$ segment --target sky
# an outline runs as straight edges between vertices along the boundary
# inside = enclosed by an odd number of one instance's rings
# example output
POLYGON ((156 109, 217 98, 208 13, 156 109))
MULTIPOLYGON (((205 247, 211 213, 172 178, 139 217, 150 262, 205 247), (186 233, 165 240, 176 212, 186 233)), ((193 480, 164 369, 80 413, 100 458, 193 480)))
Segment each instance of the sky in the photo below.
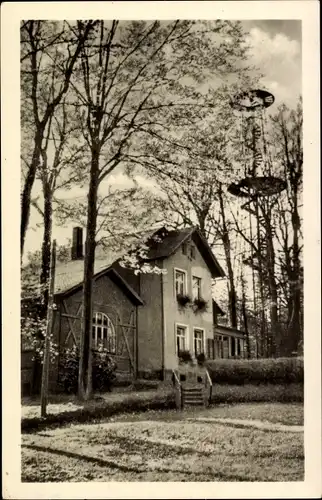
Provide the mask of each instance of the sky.
MULTIPOLYGON (((263 75, 262 85, 275 95, 275 102, 271 109, 276 108, 281 102, 293 107, 301 93, 302 77, 302 67, 301 22, 289 20, 251 20, 242 22, 245 31, 249 32, 247 40, 251 46, 251 63, 257 66, 263 75)), ((41 248, 42 235, 41 218, 34 208, 32 207, 29 227, 25 244, 25 258, 27 254, 41 248)), ((53 238, 56 238, 58 244, 65 244, 72 232, 72 226, 60 227, 54 224, 53 231, 53 238)), ((118 188, 124 188, 129 187, 130 182, 122 172, 116 170, 109 178, 108 183, 118 188)), ((60 194, 63 198, 86 196, 86 189, 77 188, 70 192, 60 194)), ((141 176, 137 179, 140 185, 151 188, 151 182, 141 176)))

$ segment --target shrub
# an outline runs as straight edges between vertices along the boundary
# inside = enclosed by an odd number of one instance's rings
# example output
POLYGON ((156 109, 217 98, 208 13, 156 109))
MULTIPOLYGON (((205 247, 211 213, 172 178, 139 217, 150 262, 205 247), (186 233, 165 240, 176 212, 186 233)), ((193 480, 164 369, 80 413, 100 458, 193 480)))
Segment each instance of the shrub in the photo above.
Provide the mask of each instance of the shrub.
POLYGON ((78 379, 79 357, 79 353, 77 348, 74 345, 73 348, 67 349, 62 353, 60 354, 59 361, 59 367, 58 386, 61 391, 68 393, 76 393, 78 386, 78 379))
POLYGON ((110 357, 105 349, 101 348, 100 349, 93 351, 93 373, 92 371, 93 389, 96 391, 102 392, 107 391, 111 391, 111 388, 116 377, 115 371, 116 369, 116 364, 114 360, 110 357))
POLYGON ((178 294, 177 296, 177 300, 180 306, 182 307, 186 307, 191 301, 191 299, 189 295, 182 294, 178 294))
POLYGON ((233 384, 237 385, 252 384, 280 384, 303 383, 304 377, 304 373, 303 358, 279 358, 275 359, 232 360, 224 360, 222 359, 207 361, 207 367, 214 383, 223 384, 233 384))
MULTIPOLYGON (((105 349, 101 348, 98 350, 93 350, 92 365, 92 374, 93 390, 101 392, 106 391, 110 391, 113 383, 116 377, 115 372, 116 368, 116 364, 112 358, 110 357, 105 349)), ((79 354, 77 347, 75 345, 73 348, 65 350, 60 356, 59 371, 58 386, 63 392, 76 394, 78 386, 79 354)))
POLYGON ((179 361, 183 363, 187 363, 192 362, 192 357, 190 351, 180 351, 178 357, 179 357, 179 361))
POLYGON ((24 432, 32 432, 42 428, 59 426, 71 423, 79 423, 92 421, 97 422, 101 419, 105 419, 119 413, 142 412, 149 410, 160 410, 175 409, 174 391, 170 388, 162 390, 161 389, 138 393, 132 393, 115 395, 115 397, 111 400, 101 398, 92 400, 87 402, 82 406, 76 409, 69 410, 67 405, 65 405, 65 410, 58 413, 50 413, 50 407, 48 415, 44 418, 39 416, 23 417, 21 423, 21 430, 24 432))
POLYGON ((245 384, 244 386, 236 385, 214 385, 213 387, 211 401, 212 404, 218 404, 223 403, 227 404, 244 403, 255 403, 259 402, 266 403, 279 402, 283 403, 298 402, 303 402, 304 396, 303 384, 295 383, 289 384, 267 384, 263 385, 245 384))
POLYGON ((206 361, 206 358, 204 353, 199 353, 197 356, 197 361, 199 365, 204 365, 206 361))
POLYGON ((208 308, 208 304, 206 300, 202 298, 195 298, 193 302, 194 310, 196 312, 203 312, 207 310, 208 308))

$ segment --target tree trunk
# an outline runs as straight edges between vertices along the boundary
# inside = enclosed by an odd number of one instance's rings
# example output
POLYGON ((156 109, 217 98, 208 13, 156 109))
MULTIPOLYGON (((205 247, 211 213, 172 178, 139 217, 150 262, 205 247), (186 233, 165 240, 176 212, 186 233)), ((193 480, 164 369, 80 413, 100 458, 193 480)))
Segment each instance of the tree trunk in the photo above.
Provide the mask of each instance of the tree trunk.
POLYGON ((260 229, 259 210, 259 204, 257 196, 254 200, 256 219, 257 238, 258 258, 258 280, 260 295, 260 350, 261 356, 267 357, 267 351, 266 328, 266 323, 265 310, 266 306, 264 286, 264 280, 263 257, 261 245, 262 241, 261 233, 260 229))
POLYGON ((228 234, 223 234, 223 243, 225 254, 228 273, 229 285, 229 302, 231 321, 231 326, 237 329, 237 311, 236 304, 237 300, 234 279, 234 274, 231 260, 230 243, 228 234))
POLYGON ((52 215, 53 211, 52 206, 52 194, 49 186, 45 185, 43 190, 44 198, 44 228, 42 248, 42 264, 41 269, 40 282, 43 288, 42 293, 44 311, 47 311, 48 300, 49 282, 50 271, 51 257, 51 247, 52 225, 52 215))
POLYGON ((43 130, 42 127, 39 131, 38 129, 35 136, 35 144, 32 159, 27 173, 25 182, 23 190, 21 197, 21 259, 22 259, 26 234, 29 222, 30 212, 31 194, 33 185, 35 180, 36 174, 40 159, 41 147, 43 136, 43 130))
POLYGON ((290 284, 292 311, 292 320, 290 321, 288 335, 290 354, 298 350, 298 345, 301 339, 301 275, 300 277, 301 269, 299 253, 298 231, 299 233, 300 221, 298 211, 298 191, 296 181, 293 186, 293 209, 292 218, 293 240, 293 266, 290 284))
POLYGON ((92 295, 95 257, 95 243, 97 219, 97 203, 99 168, 99 154, 96 148, 93 148, 92 155, 90 175, 90 181, 88 197, 87 224, 87 229, 85 253, 84 266, 83 303, 83 312, 81 333, 80 346, 79 379, 78 377, 78 392, 80 399, 89 399, 92 394, 92 361, 91 342, 92 320, 92 295))
POLYGON ((230 242, 229 235, 226 222, 225 210, 222 191, 221 185, 220 184, 218 191, 219 200, 220 204, 220 209, 222 220, 222 238, 227 266, 229 283, 229 305, 231 321, 231 326, 237 329, 237 310, 236 305, 237 299, 234 279, 234 275, 231 258, 231 247, 230 242))
POLYGON ((248 321, 246 309, 246 301, 245 296, 243 293, 242 302, 242 307, 244 324, 244 328, 246 336, 247 354, 247 359, 250 359, 251 355, 250 350, 250 342, 248 325, 248 321))
POLYGON ((266 264, 268 273, 268 277, 270 297, 270 333, 268 339, 268 356, 276 356, 277 350, 277 346, 280 342, 278 311, 278 304, 277 306, 278 298, 277 287, 275 275, 275 256, 270 214, 268 210, 265 215, 266 222, 265 235, 267 247, 267 260, 266 264))

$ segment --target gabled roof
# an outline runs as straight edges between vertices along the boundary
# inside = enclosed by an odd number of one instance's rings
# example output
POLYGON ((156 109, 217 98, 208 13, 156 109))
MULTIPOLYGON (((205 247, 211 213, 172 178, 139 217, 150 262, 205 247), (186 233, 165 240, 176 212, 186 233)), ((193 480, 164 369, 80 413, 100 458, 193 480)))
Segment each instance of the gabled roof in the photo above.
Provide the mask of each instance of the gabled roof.
POLYGON ((161 241, 154 243, 148 255, 149 260, 163 259, 173 255, 184 242, 190 238, 193 240, 205 261, 211 273, 213 278, 220 277, 224 277, 225 273, 214 255, 206 239, 197 227, 191 227, 178 230, 168 231, 164 228, 159 229, 153 236, 160 236, 161 241))
MULTIPOLYGON (((77 260, 72 260, 62 263, 57 263, 55 277, 55 294, 63 293, 82 284, 84 273, 84 259, 79 259, 77 260)), ((100 273, 108 270, 118 257, 118 253, 106 251, 104 258, 102 254, 95 259, 94 270, 94 274, 95 276, 100 273)))
MULTIPOLYGON (((129 284, 113 267, 109 266, 102 269, 98 272, 95 272, 94 279, 97 279, 106 274, 113 282, 119 286, 135 305, 143 305, 144 303, 140 296, 137 293, 129 284)), ((69 286, 67 289, 59 291, 59 288, 55 286, 55 295, 63 295, 71 293, 82 287, 84 269, 82 269, 81 279, 78 278, 78 283, 73 286, 69 286)), ((70 261, 73 262, 84 262, 82 261, 70 261)), ((62 276, 62 273, 57 277, 62 276)))
POLYGON ((217 302, 213 299, 212 302, 213 308, 213 312, 215 315, 220 314, 221 316, 225 316, 226 314, 220 307, 217 302))
MULTIPOLYGON (((134 248, 144 243, 150 248, 147 254, 146 260, 149 261, 167 258, 175 253, 178 249, 188 238, 192 238, 204 259, 213 277, 217 277, 224 276, 224 272, 212 252, 207 241, 196 227, 191 227, 178 230, 168 230, 164 227, 157 229, 152 229, 142 232, 124 235, 119 238, 115 237, 106 240, 105 245, 97 245, 95 252, 94 279, 108 272, 131 296, 137 302, 142 303, 141 299, 125 280, 114 270, 112 271, 112 265, 118 261, 127 253, 130 247, 134 248)), ((78 259, 65 262, 57 262, 56 266, 55 281, 55 294, 58 295, 68 293, 82 286, 84 271, 84 259, 78 259)), ((35 282, 39 278, 35 273, 35 282)))

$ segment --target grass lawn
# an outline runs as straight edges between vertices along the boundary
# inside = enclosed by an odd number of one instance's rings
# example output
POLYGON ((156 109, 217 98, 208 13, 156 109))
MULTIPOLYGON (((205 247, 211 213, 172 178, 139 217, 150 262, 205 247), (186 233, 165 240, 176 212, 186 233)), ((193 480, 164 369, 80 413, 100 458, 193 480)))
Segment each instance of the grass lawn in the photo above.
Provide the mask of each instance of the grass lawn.
POLYGON ((81 481, 285 481, 303 481, 304 471, 303 433, 261 430, 253 428, 239 428, 231 425, 197 421, 202 417, 262 420, 290 425, 303 425, 303 408, 301 404, 258 403, 254 404, 220 405, 207 409, 181 411, 150 411, 136 414, 118 415, 103 423, 73 425, 22 435, 22 481, 34 482, 81 481))

